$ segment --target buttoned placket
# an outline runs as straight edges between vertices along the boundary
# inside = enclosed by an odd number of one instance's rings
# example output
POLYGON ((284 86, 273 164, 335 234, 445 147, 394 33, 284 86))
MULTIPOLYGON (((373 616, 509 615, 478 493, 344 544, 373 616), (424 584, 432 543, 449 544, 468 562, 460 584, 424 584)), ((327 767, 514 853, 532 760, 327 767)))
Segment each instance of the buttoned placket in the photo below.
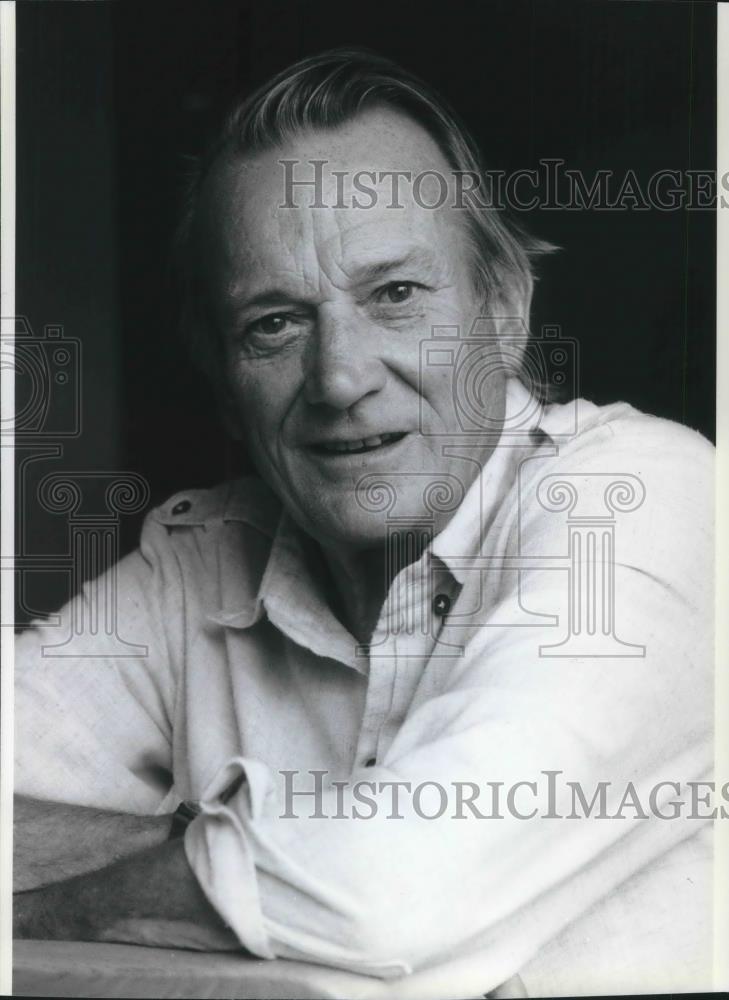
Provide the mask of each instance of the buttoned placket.
POLYGON ((359 653, 369 659, 369 675, 367 695, 354 763, 355 767, 370 766, 381 761, 400 727, 430 658, 446 619, 459 591, 459 585, 441 561, 434 558, 428 548, 419 560, 405 567, 393 580, 368 647, 360 649, 359 653))

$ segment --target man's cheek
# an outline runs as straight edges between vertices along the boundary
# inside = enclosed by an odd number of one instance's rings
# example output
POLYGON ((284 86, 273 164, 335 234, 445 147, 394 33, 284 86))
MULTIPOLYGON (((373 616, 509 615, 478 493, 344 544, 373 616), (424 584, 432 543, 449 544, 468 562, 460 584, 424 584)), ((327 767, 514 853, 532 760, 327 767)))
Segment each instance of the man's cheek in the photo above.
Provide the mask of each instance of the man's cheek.
POLYGON ((454 389, 453 370, 447 367, 435 369, 422 365, 420 373, 419 395, 420 401, 421 431, 426 434, 452 429, 454 405, 453 393, 454 389))

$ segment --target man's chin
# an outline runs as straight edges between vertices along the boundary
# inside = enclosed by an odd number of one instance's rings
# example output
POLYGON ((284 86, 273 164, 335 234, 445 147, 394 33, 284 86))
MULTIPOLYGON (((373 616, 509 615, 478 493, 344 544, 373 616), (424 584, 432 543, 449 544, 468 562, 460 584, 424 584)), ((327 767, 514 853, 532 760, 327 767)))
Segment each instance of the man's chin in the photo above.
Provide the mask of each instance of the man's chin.
POLYGON ((382 514, 364 514, 352 517, 352 511, 344 512, 338 517, 336 511, 328 510, 325 517, 318 516, 303 527, 312 536, 325 548, 355 551, 384 547, 388 536, 388 525, 382 514))
POLYGON ((380 548, 385 548, 389 539, 395 544, 403 544, 405 535, 411 536, 414 531, 418 537, 407 543, 412 549, 420 551, 447 523, 448 517, 429 517, 427 513, 421 516, 405 517, 394 519, 380 512, 370 514, 359 510, 353 518, 351 510, 339 512, 331 508, 303 521, 299 519, 299 525, 325 549, 335 549, 339 552, 371 551, 380 548))
POLYGON ((464 498, 465 486, 458 477, 445 473, 413 472, 402 470, 388 474, 370 473, 349 484, 340 483, 337 489, 312 477, 308 481, 309 489, 302 488, 307 480, 299 480, 296 495, 289 495, 288 510, 300 526, 323 546, 362 550, 385 546, 390 533, 412 530, 434 534, 445 525, 464 498))

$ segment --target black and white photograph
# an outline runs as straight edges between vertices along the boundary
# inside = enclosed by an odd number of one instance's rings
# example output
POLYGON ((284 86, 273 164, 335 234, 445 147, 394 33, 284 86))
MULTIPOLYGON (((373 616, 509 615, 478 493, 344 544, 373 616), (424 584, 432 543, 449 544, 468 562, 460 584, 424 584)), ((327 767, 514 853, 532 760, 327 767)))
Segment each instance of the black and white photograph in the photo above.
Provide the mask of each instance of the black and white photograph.
POLYGON ((351 6, 329 0, 22 0, 0 3, 3 234, 2 871, 2 980, 13 996, 433 1000, 716 994, 728 989, 729 770, 722 761, 722 592, 719 411, 722 210, 729 209, 729 171, 720 173, 722 5, 691 0, 379 0, 351 6))

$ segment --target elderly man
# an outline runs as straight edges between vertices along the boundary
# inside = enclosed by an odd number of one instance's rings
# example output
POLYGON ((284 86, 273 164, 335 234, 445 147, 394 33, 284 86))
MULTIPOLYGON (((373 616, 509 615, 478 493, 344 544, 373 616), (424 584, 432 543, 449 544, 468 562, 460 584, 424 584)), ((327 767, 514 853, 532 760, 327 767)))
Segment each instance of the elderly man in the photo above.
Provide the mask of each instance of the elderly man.
MULTIPOLYGON (((528 990, 542 994, 699 989, 710 985, 710 798, 712 642, 712 449, 699 434, 618 403, 546 402, 537 383, 571 378, 569 344, 541 337, 525 356, 534 257, 550 248, 510 226, 485 203, 474 146, 445 104, 422 83, 386 60, 356 52, 333 52, 296 64, 234 109, 197 175, 180 239, 189 295, 185 324, 198 358, 216 385, 226 426, 246 446, 259 474, 206 491, 186 491, 147 515, 139 549, 114 567, 119 633, 147 651, 129 656, 105 654, 97 634, 75 634, 72 656, 42 655, 50 630, 40 622, 18 642, 16 721, 17 926, 19 935, 246 950, 256 956, 295 958, 381 977, 410 976, 411 996, 476 995, 520 972, 528 990)), ((61 614, 64 624, 96 598, 91 584, 61 614)))

